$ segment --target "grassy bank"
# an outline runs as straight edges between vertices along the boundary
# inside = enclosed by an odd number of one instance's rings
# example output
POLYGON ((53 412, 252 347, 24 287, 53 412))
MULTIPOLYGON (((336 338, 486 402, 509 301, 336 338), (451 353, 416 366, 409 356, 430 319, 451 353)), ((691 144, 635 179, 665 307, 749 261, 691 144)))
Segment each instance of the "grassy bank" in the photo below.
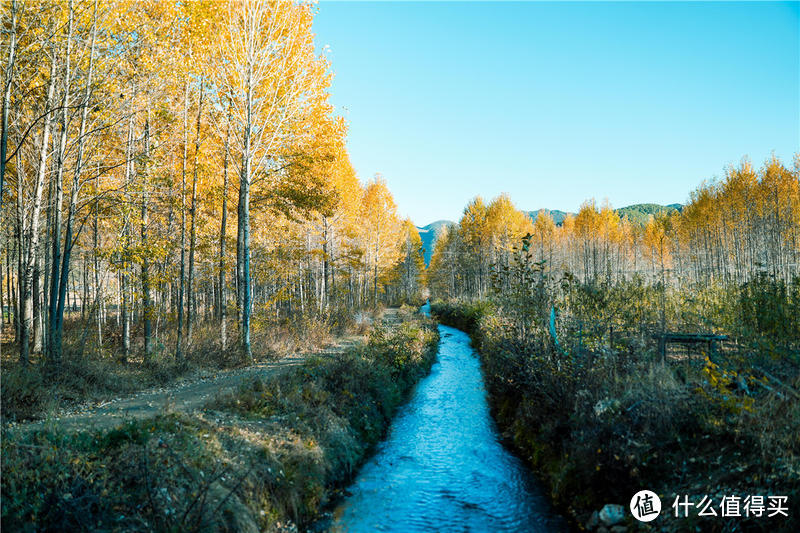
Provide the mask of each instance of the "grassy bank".
MULTIPOLYGON (((240 367, 251 363, 242 359, 236 348, 235 339, 229 340, 227 349, 221 350, 219 338, 219 324, 213 321, 198 324, 193 335, 192 343, 184 349, 185 358, 179 362, 174 357, 175 337, 174 327, 164 329, 147 364, 143 361, 141 345, 134 343, 131 356, 125 362, 119 357, 121 333, 108 327, 106 343, 101 346, 94 345, 92 337, 86 337, 85 325, 73 320, 66 325, 64 357, 58 372, 51 372, 38 356, 28 365, 20 364, 14 344, 3 345, 2 420, 7 421, 37 420, 55 414, 61 409, 87 402, 96 402, 150 388, 167 385, 177 380, 220 370, 240 367)), ((253 356, 258 361, 268 361, 292 353, 310 351, 330 343, 335 336, 352 331, 363 333, 365 326, 337 315, 334 319, 322 320, 312 317, 299 317, 292 320, 259 322, 253 334, 253 356)), ((235 328, 229 328, 235 335, 235 328)))
POLYGON ((295 531, 312 522, 341 485, 347 482, 373 446, 383 436, 397 407, 405 400, 416 381, 428 372, 435 358, 438 336, 431 322, 408 318, 394 329, 373 329, 367 343, 342 355, 314 359, 297 368, 271 378, 249 382, 236 392, 214 400, 198 415, 169 414, 129 423, 110 431, 65 433, 55 428, 35 432, 7 431, 3 434, 2 527, 9 531, 295 531))
POLYGON ((698 368, 661 360, 645 346, 626 346, 624 350, 586 349, 579 356, 564 350, 556 350, 546 335, 532 335, 524 342, 509 318, 492 303, 433 303, 432 312, 440 322, 469 331, 480 353, 492 410, 504 435, 542 477, 559 509, 571 516, 578 527, 597 528, 590 516, 607 504, 624 505, 629 527, 645 527, 633 521, 627 509, 632 495, 645 488, 660 494, 663 514, 652 524, 662 531, 721 531, 750 530, 792 531, 800 504, 800 402, 787 391, 776 394, 752 382, 746 392, 736 389, 736 377, 710 360, 698 368), (713 499, 718 515, 722 496, 764 495, 788 496, 789 518, 745 518, 709 517, 675 518, 672 505, 677 495, 686 495, 697 504, 705 494, 713 499))

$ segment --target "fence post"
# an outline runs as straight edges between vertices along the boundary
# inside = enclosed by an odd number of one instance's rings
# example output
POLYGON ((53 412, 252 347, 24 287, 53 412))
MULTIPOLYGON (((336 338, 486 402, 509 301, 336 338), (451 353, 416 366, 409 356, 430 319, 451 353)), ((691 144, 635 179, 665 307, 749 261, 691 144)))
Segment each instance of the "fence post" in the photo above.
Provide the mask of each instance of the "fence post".
POLYGON ((613 323, 610 327, 609 338, 609 349, 613 351, 614 347, 614 328, 613 323))

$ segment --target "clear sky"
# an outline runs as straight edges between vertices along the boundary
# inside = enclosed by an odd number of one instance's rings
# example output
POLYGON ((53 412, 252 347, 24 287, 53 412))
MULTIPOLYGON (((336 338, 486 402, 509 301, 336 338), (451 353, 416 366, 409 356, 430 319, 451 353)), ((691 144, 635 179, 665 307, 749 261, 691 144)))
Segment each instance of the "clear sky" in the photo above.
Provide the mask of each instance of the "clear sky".
POLYGON ((800 3, 486 3, 322 2, 314 23, 318 46, 328 45, 335 75, 331 100, 350 123, 348 146, 353 164, 363 181, 381 172, 393 192, 401 214, 422 225, 441 219, 457 220, 468 200, 479 194, 488 199, 502 192, 509 193, 519 209, 548 208, 575 211, 586 198, 608 199, 616 207, 645 202, 682 203, 701 181, 722 175, 725 167, 747 155, 759 165, 773 151, 788 164, 800 147, 800 3))

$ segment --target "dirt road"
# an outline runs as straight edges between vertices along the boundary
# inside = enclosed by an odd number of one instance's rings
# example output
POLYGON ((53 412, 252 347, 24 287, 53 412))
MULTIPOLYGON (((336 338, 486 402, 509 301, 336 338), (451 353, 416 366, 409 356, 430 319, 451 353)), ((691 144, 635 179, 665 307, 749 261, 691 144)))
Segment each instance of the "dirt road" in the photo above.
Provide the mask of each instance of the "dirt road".
POLYGON ((310 356, 324 357, 341 353, 364 340, 363 336, 348 336, 340 339, 320 352, 292 354, 276 361, 262 362, 243 368, 207 374, 178 384, 142 391, 127 397, 113 399, 98 405, 89 404, 63 411, 48 419, 17 425, 10 425, 15 429, 39 429, 52 424, 61 429, 104 429, 113 427, 131 418, 144 418, 170 412, 191 412, 201 408, 217 395, 234 390, 243 383, 255 377, 264 377, 284 371, 301 364, 310 356))
MULTIPOLYGON (((62 429, 105 429, 113 427, 129 419, 151 417, 160 413, 179 412, 188 413, 199 409, 216 396, 235 389, 252 378, 273 375, 301 364, 310 356, 324 357, 341 353, 365 340, 363 336, 352 335, 340 338, 320 352, 292 354, 276 361, 262 362, 248 367, 209 374, 174 385, 146 390, 124 398, 116 398, 100 404, 88 404, 80 407, 62 411, 49 419, 23 424, 10 424, 7 428, 36 430, 52 425, 62 429)), ((385 325, 396 325, 400 321, 396 309, 387 309, 382 319, 385 325)))

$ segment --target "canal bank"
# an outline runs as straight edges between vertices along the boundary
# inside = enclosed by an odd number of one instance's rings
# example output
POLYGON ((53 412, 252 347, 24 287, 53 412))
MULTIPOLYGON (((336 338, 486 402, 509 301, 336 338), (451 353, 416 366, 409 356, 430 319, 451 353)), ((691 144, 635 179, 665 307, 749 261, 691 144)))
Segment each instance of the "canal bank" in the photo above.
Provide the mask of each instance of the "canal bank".
POLYGON ((568 531, 567 522, 555 512, 542 488, 521 461, 503 447, 500 435, 490 413, 479 360, 466 333, 451 327, 439 325, 440 342, 437 359, 429 375, 419 383, 410 401, 399 410, 384 441, 378 445, 372 458, 365 464, 333 513, 332 531, 348 532, 389 531, 405 532, 422 531, 568 531))

